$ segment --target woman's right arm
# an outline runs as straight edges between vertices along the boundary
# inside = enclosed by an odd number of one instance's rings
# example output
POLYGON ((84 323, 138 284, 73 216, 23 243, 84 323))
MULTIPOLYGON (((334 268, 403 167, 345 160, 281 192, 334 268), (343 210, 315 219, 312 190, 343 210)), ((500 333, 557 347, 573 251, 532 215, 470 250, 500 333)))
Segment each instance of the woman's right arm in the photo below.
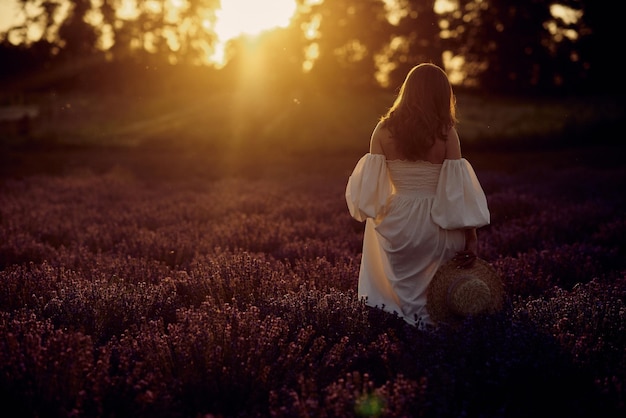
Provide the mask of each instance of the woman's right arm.
POLYGON ((465 246, 464 250, 466 251, 470 251, 475 254, 477 255, 478 247, 477 231, 476 228, 467 228, 469 229, 465 229, 465 246))
MULTIPOLYGON (((460 146, 460 141, 458 133, 453 126, 449 131, 446 143, 446 159, 460 159, 462 156, 460 146)), ((464 228, 465 236, 465 251, 471 251, 472 253, 477 254, 478 248, 477 228, 464 228)))

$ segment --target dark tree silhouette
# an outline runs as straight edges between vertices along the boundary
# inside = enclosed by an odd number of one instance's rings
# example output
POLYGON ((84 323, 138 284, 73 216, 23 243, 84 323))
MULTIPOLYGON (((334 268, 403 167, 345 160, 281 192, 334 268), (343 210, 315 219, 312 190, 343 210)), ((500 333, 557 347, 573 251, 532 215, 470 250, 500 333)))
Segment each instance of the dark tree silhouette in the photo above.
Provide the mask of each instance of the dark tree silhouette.
POLYGON ((450 42, 454 54, 465 58, 469 78, 483 89, 497 94, 526 92, 530 89, 538 89, 550 85, 552 75, 546 69, 552 59, 545 45, 550 42, 551 35, 543 24, 551 18, 549 7, 550 0, 534 0, 512 3, 505 0, 491 0, 479 3, 473 0, 459 0, 460 10, 449 17, 454 35, 450 42))
POLYGON ((402 37, 404 41, 403 46, 392 54, 390 58, 396 66, 389 74, 390 86, 395 87, 400 85, 407 73, 414 65, 424 62, 431 62, 443 67, 442 46, 440 34, 441 30, 439 23, 440 17, 434 10, 435 0, 407 0, 407 8, 405 16, 400 20, 398 25, 395 29, 394 35, 402 37))
POLYGON ((59 54, 62 57, 68 59, 75 59, 92 55, 97 51, 96 45, 99 35, 94 27, 86 21, 86 16, 91 7, 91 0, 73 0, 67 17, 61 24, 58 33, 58 43, 61 48, 59 54))
MULTIPOLYGON (((555 3, 550 0, 530 0, 522 2, 510 2, 506 0, 459 0, 457 10, 439 14, 434 11, 435 0, 404 0, 405 13, 395 26, 388 21, 384 0, 328 0, 305 7, 306 0, 297 0, 300 8, 289 29, 277 31, 277 36, 265 36, 257 42, 273 75, 291 85, 305 79, 312 86, 364 88, 378 87, 376 76, 379 58, 383 53, 390 64, 389 87, 396 88, 412 66, 421 62, 432 62, 442 65, 444 51, 464 58, 467 77, 463 86, 479 88, 497 94, 604 91, 623 90, 624 82, 613 54, 606 48, 621 38, 619 17, 607 0, 563 0, 558 3, 582 11, 582 18, 572 22, 553 17, 549 8, 555 3), (308 75, 301 73, 306 58, 304 49, 317 47, 317 55, 308 75), (310 23, 317 23, 317 34, 313 38, 304 32, 310 23), (393 39, 403 39, 399 47, 389 48, 393 39), (575 36, 563 36, 565 30, 575 36)), ((97 84, 103 87, 109 82, 116 85, 154 82, 155 77, 171 77, 174 69, 199 65, 215 45, 216 37, 207 22, 214 22, 219 0, 188 0, 178 11, 178 17, 174 20, 168 18, 166 1, 155 9, 138 0, 138 17, 125 20, 116 15, 117 1, 67 0, 71 6, 65 19, 58 25, 53 23, 62 0, 18 0, 28 13, 25 22, 0 34, 1 82, 16 88, 42 88, 47 84, 68 86, 82 77, 98 80, 97 84), (101 12, 102 23, 95 28, 86 18, 90 10, 101 12), (40 39, 27 39, 27 34, 31 25, 42 29, 40 39), (98 47, 105 32, 112 45, 106 52, 98 47), (14 81, 22 76, 46 71, 47 76, 14 81), (8 40, 22 39, 22 44, 13 45, 8 40), (42 5, 40 9, 31 8, 36 4, 42 5)), ((246 49, 235 42, 231 50, 232 65, 221 71, 221 77, 229 79, 231 70, 246 60, 246 49)))
MULTIPOLYGON (((553 84, 544 88, 549 91, 556 91, 562 93, 581 93, 589 90, 591 83, 590 75, 588 70, 590 58, 582 48, 585 42, 581 41, 589 35, 590 29, 582 19, 571 21, 558 16, 548 23, 554 27, 554 33, 547 47, 553 59, 547 62, 543 62, 542 66, 552 78, 553 84)), ((573 10, 582 14, 580 2, 572 2, 573 10)))
POLYGON ((54 45, 49 42, 44 40, 40 40, 29 45, 14 45, 6 41, 0 43, 0 78, 0 92, 9 96, 14 93, 24 90, 35 88, 41 86, 40 84, 33 85, 32 78, 32 73, 36 71, 45 71, 49 69, 53 60, 52 51, 54 45))
POLYGON ((324 85, 349 87, 353 86, 370 87, 377 85, 375 77, 376 67, 376 56, 391 39, 391 26, 387 19, 384 4, 381 0, 333 0, 314 5, 306 15, 310 21, 318 20, 318 36, 310 41, 319 46, 319 54, 311 71, 312 76, 324 85))
POLYGON ((584 87, 605 92, 623 92, 626 84, 621 67, 618 63, 621 45, 620 41, 624 39, 623 27, 623 16, 615 9, 615 3, 608 0, 568 0, 565 4, 574 3, 573 7, 585 11, 582 18, 585 32, 578 43, 588 77, 584 87))

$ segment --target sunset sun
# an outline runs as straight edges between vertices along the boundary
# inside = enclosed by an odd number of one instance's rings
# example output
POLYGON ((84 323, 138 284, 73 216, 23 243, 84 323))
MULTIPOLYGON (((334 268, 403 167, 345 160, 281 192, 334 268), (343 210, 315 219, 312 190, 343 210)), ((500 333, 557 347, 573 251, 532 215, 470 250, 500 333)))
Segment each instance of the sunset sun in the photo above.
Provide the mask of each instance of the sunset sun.
POLYGON ((225 44, 230 40, 243 35, 254 36, 271 29, 288 26, 297 6, 295 0, 222 0, 221 8, 216 11, 216 21, 214 30, 218 38, 216 50, 211 59, 218 64, 223 62, 225 44))
POLYGON ((248 35, 256 35, 263 31, 277 27, 282 27, 287 26, 296 9, 296 5, 295 0, 268 0, 264 1, 252 0, 224 0, 220 9, 216 11, 217 20, 215 28, 217 35, 223 40, 228 40, 243 34, 248 35))

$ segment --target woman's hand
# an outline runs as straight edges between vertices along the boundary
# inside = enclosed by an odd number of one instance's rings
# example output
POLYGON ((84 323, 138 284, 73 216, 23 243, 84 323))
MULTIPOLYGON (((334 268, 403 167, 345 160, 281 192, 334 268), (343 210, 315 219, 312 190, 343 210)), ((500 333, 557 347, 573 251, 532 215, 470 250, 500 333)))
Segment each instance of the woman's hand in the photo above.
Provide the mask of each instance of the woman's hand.
POLYGON ((468 251, 462 251, 457 253, 453 259, 457 264, 458 268, 470 268, 473 264, 477 257, 475 253, 468 251))

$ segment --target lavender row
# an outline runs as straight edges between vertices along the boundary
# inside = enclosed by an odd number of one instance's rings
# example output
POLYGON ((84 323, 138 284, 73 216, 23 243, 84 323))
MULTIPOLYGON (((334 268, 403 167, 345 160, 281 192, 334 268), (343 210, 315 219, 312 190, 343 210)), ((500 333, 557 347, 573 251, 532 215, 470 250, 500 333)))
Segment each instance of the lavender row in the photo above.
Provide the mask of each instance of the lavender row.
POLYGON ((626 412, 626 321, 625 210, 623 169, 568 168, 518 172, 479 171, 492 213, 492 224, 479 231, 481 256, 491 262, 504 278, 508 299, 505 311, 493 317, 468 319, 462 328, 419 332, 396 318, 366 308, 355 299, 363 226, 349 217, 343 196, 347 172, 304 175, 182 179, 148 182, 123 169, 58 176, 36 176, 3 181, 0 193, 0 388, 6 403, 27 415, 78 416, 356 416, 522 416, 551 414, 564 416, 615 415, 626 412))

